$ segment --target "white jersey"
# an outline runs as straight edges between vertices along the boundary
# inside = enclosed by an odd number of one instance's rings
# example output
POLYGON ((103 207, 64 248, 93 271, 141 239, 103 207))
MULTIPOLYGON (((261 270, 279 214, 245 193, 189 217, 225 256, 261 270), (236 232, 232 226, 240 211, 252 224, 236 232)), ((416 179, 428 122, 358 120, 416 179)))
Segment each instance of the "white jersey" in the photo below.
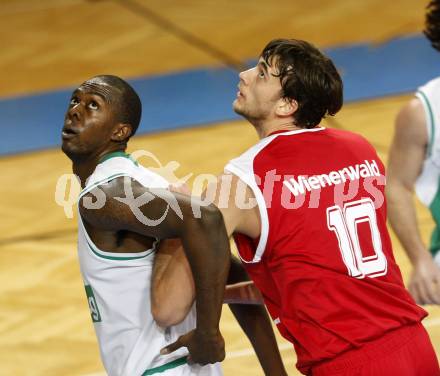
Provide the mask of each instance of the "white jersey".
MULTIPOLYGON (((79 215, 78 253, 80 266, 92 319, 99 344, 101 357, 108 375, 113 376, 143 376, 156 374, 165 375, 192 375, 205 376, 222 374, 219 364, 207 366, 189 366, 186 362, 187 348, 182 348, 171 354, 163 356, 159 354, 160 350, 194 328, 196 323, 194 307, 184 321, 178 325, 164 329, 158 326, 152 318, 150 292, 155 246, 140 253, 114 253, 99 249, 90 238, 79 215)), ((150 188, 168 188, 168 182, 158 175, 134 162, 127 154, 119 152, 107 155, 101 162, 87 181, 85 189, 81 192, 80 197, 94 188, 124 175, 134 179, 144 186, 150 188)))
POLYGON ((418 89, 416 96, 421 102, 424 108, 428 138, 428 143, 423 166, 422 171, 416 182, 416 193, 419 198, 430 210, 434 220, 437 224, 432 235, 430 249, 434 255, 440 248, 440 193, 439 189, 440 169, 440 77, 430 81, 418 89))
POLYGON ((415 96, 422 102, 425 113, 426 123, 428 138, 428 144, 423 169, 416 183, 416 192, 421 201, 428 207, 432 204, 438 191, 440 172, 440 77, 430 81, 426 84, 418 89, 415 96))

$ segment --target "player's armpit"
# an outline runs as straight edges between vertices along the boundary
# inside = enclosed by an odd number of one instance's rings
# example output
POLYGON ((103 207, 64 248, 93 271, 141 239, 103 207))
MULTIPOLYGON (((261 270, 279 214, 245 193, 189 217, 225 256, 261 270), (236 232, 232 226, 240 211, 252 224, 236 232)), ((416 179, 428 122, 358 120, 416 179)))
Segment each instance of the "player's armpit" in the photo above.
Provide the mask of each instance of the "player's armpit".
POLYGON ((151 306, 153 317, 160 326, 166 327, 178 324, 187 316, 194 302, 195 296, 195 288, 190 266, 184 252, 182 244, 179 239, 169 239, 161 241, 155 256, 152 279, 151 306))

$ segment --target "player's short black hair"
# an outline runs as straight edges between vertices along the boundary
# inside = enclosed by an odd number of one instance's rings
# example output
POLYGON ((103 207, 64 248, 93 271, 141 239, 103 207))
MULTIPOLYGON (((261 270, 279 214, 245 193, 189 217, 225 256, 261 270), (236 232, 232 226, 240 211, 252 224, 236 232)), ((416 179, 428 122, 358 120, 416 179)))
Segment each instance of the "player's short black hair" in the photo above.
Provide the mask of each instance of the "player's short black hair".
POLYGON ((113 75, 100 75, 93 78, 100 80, 115 89, 118 95, 113 98, 115 100, 118 107, 116 115, 121 123, 130 124, 132 128, 132 133, 130 137, 136 133, 140 122, 142 111, 142 105, 139 96, 130 84, 121 78, 113 75))
POLYGON ((425 26, 424 33, 431 43, 432 47, 439 51, 440 51, 440 0, 431 0, 427 6, 427 9, 425 21, 425 26))
POLYGON ((283 97, 296 100, 298 104, 298 109, 293 115, 296 125, 305 128, 311 128, 317 125, 327 115, 334 115, 341 109, 343 102, 343 86, 341 78, 332 61, 311 44, 302 40, 288 39, 276 39, 269 42, 263 50, 261 56, 271 67, 274 63, 279 73, 283 93, 283 97))

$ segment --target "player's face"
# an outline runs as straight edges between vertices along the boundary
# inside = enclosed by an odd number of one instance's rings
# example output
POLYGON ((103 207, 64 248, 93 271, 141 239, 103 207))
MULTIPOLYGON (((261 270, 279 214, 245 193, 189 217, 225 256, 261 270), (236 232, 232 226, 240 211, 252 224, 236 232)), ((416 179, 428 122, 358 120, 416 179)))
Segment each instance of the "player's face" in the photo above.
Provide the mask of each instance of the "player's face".
POLYGON ((114 126, 116 122, 113 109, 115 105, 112 100, 114 97, 113 88, 106 84, 93 79, 84 83, 72 93, 71 100, 65 116, 64 126, 62 132, 62 150, 70 157, 84 157, 92 155, 98 155, 109 144, 114 126))
POLYGON ((274 66, 270 67, 265 60, 261 58, 255 67, 240 73, 240 81, 238 86, 239 90, 237 94, 237 97, 233 103, 233 107, 235 112, 243 116, 252 122, 256 122, 267 120, 274 116, 276 106, 281 98, 282 93, 282 89, 279 77, 275 76, 279 73, 274 66))

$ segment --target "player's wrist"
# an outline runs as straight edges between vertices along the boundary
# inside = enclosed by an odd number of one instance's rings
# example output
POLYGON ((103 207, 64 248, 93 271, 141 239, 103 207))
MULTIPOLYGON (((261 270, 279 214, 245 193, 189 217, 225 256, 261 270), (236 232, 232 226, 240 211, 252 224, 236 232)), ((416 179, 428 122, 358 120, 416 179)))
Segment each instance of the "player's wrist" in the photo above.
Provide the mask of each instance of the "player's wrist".
POLYGON ((410 259, 413 265, 413 266, 417 266, 419 264, 427 262, 431 262, 433 258, 432 254, 426 249, 423 248, 415 253, 410 259))

